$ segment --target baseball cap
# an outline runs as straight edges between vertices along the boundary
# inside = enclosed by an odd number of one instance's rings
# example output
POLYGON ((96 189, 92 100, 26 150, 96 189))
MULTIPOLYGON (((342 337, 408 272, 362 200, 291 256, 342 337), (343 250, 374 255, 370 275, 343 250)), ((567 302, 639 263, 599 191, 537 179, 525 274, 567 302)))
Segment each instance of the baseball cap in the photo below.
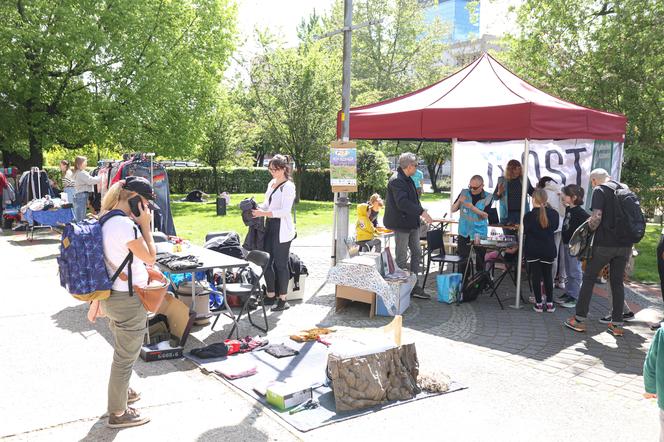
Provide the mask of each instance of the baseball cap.
POLYGON ((146 178, 133 176, 128 176, 130 177, 125 178, 125 183, 123 187, 126 190, 134 192, 138 194, 151 201, 148 206, 153 210, 160 210, 158 206, 154 202, 155 198, 154 191, 148 180, 146 178))

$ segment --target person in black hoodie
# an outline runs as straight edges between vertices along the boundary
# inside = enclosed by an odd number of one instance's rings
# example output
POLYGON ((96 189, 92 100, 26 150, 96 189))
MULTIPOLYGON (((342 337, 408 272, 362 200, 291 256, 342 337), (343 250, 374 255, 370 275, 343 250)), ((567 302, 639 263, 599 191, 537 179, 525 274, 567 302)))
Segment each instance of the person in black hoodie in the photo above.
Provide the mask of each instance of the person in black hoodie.
MULTIPOLYGON (((403 269, 407 267, 408 252, 410 248, 410 270, 417 275, 419 271, 419 264, 421 253, 419 235, 420 217, 428 223, 432 222, 431 218, 421 205, 414 183, 411 177, 417 169, 417 158, 413 153, 407 152, 400 155, 398 162, 399 166, 388 182, 386 200, 385 214, 383 220, 385 226, 395 232, 396 251, 396 264, 403 269)), ((430 299, 429 295, 425 294, 423 288, 416 285, 412 291, 412 295, 421 299, 430 299)))
POLYGON ((554 238, 554 233, 558 228, 559 216, 556 211, 547 206, 547 192, 542 189, 536 189, 533 193, 533 209, 523 216, 523 227, 526 238, 525 243, 525 254, 530 270, 531 281, 536 303, 532 308, 537 312, 542 312, 544 308, 544 301, 548 301, 545 308, 549 312, 555 312, 555 307, 553 300, 553 288, 552 265, 557 255, 557 250, 554 238), (546 299, 544 300, 541 291, 542 281, 544 286, 546 299))
POLYGON ((562 189, 563 201, 566 206, 565 215, 562 228, 562 245, 567 278, 566 289, 566 293, 559 298, 558 302, 565 308, 575 308, 582 280, 582 269, 581 262, 577 257, 570 254, 569 247, 569 243, 572 236, 579 226, 588 219, 590 215, 582 206, 584 202, 584 189, 580 186, 574 184, 566 186, 562 189))

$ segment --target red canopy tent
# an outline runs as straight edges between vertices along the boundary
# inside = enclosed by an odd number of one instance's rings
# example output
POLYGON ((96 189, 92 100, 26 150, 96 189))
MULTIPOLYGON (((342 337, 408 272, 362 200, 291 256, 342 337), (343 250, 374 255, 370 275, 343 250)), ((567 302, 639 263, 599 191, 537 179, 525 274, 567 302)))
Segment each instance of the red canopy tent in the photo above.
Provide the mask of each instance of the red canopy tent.
MULTIPOLYGON (((524 140, 524 170, 528 170, 529 139, 587 139, 623 142, 627 120, 625 116, 596 110, 565 101, 541 91, 518 77, 485 52, 480 58, 462 69, 437 83, 414 92, 388 100, 350 109, 350 139, 451 141, 464 140, 482 141, 499 140, 524 140)), ((522 217, 525 209, 528 180, 523 180, 521 208, 522 217)), ((519 228, 519 263, 522 259, 523 230, 519 228)), ((520 294, 521 280, 521 266, 519 266, 516 292, 520 294)), ((337 119, 337 137, 341 135, 341 112, 337 119)), ((516 295, 515 307, 519 308, 520 296, 516 295)))
MULTIPOLYGON (((518 77, 486 53, 464 68, 435 84, 400 97, 350 109, 350 139, 361 139, 450 140, 454 138, 461 140, 569 139, 580 138, 623 142, 627 120, 625 116, 596 110, 577 105, 546 94, 518 77)), ((341 134, 341 120, 339 114, 337 122, 337 136, 341 134)))

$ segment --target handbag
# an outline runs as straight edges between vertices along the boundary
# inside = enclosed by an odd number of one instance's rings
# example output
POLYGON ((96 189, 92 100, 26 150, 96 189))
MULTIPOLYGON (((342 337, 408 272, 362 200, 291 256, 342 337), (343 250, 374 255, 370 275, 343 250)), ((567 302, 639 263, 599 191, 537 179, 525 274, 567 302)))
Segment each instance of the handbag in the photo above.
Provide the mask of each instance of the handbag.
POLYGON ((147 268, 148 276, 148 284, 144 287, 133 286, 133 292, 137 294, 147 312, 157 312, 164 299, 167 292, 168 285, 168 281, 162 272, 154 268, 147 268))

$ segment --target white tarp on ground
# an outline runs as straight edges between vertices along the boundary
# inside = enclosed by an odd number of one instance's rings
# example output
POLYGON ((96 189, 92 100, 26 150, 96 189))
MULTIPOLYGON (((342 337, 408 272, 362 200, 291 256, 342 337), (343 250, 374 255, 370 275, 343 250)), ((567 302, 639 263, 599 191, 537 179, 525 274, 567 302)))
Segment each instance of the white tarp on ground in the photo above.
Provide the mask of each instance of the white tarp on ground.
MULTIPOLYGON (((589 172, 593 169, 599 167, 605 168, 613 178, 619 179, 623 155, 623 144, 615 142, 581 139, 571 140, 531 140, 528 175, 533 187, 542 176, 551 176, 561 185, 574 184, 583 186, 588 196, 590 188, 589 172)), ((508 161, 512 159, 519 159, 523 164, 524 140, 492 142, 462 141, 455 143, 453 157, 453 176, 451 201, 454 201, 460 190, 468 186, 468 182, 473 175, 482 175, 485 181, 485 190, 492 192, 508 161)), ((586 204, 590 205, 590 198, 586 198, 586 204)))

